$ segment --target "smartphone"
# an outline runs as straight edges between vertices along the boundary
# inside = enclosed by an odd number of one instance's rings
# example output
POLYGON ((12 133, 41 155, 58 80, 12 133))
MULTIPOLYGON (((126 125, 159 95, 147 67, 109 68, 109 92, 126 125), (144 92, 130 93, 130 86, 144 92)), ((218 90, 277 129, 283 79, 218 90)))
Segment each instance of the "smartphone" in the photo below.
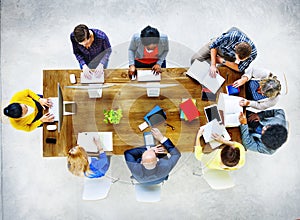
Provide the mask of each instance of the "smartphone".
POLYGON ((215 104, 208 106, 204 108, 204 111, 208 122, 213 121, 211 120, 218 119, 216 120, 220 123, 222 123, 222 122, 219 111, 216 104, 215 104))
POLYGON ((51 144, 56 144, 56 138, 46 138, 46 143, 51 144))
POLYGON ((144 138, 144 142, 146 147, 148 146, 151 147, 155 146, 155 140, 151 132, 144 132, 143 134, 144 138))

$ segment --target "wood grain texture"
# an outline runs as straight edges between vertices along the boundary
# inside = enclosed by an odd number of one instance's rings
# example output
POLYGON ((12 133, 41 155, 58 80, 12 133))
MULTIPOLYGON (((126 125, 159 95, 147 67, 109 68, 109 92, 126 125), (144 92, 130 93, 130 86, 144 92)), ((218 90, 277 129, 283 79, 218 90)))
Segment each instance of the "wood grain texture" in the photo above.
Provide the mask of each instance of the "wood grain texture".
MULTIPOLYGON (((58 156, 66 156, 69 149, 76 145, 78 132, 105 131, 113 131, 113 145, 114 149, 112 153, 120 155, 127 149, 143 145, 143 137, 142 133, 151 129, 148 128, 142 132, 139 130, 138 125, 144 122, 143 118, 156 104, 163 108, 167 116, 166 122, 176 128, 174 130, 161 124, 157 126, 166 137, 169 137, 181 152, 189 152, 193 151, 196 133, 200 125, 206 124, 206 120, 203 108, 216 102, 201 101, 201 85, 185 75, 187 68, 167 68, 163 70, 161 83, 175 83, 179 86, 161 89, 160 97, 147 97, 145 88, 134 87, 129 85, 139 83, 136 81, 131 81, 127 75, 127 69, 105 69, 105 83, 115 83, 115 86, 103 89, 102 98, 94 99, 90 99, 86 90, 82 90, 65 88, 65 86, 71 85, 69 78, 69 74, 75 74, 77 82, 80 82, 80 70, 43 70, 43 93, 44 97, 53 97, 57 96, 57 82, 60 83, 63 93, 63 97, 65 101, 75 101, 77 108, 76 114, 71 116, 64 116, 60 134, 56 131, 48 131, 45 123, 43 126, 43 157, 58 156), (199 118, 191 122, 180 120, 179 113, 179 108, 182 98, 195 98, 197 102, 197 107, 201 114, 199 118), (123 117, 119 125, 104 124, 103 109, 117 109, 119 108, 123 109, 123 117), (47 144, 44 140, 48 137, 54 137, 58 140, 56 144, 47 144)), ((221 74, 226 80, 222 87, 219 91, 226 93, 226 85, 232 84, 235 80, 240 78, 241 74, 231 70, 226 67, 221 66, 219 69, 221 74)), ((240 142, 240 133, 239 128, 228 128, 229 133, 232 134, 232 139, 240 142)), ((241 96, 245 96, 245 88, 241 87, 241 96)))

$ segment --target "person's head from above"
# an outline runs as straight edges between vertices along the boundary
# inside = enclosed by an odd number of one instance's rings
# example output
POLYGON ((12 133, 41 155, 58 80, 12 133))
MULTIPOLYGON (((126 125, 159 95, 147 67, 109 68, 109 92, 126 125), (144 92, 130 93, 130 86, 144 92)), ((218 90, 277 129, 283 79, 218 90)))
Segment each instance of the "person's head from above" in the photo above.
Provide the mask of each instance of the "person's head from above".
POLYGON ((263 127, 262 131, 261 140, 264 145, 268 148, 275 150, 282 146, 282 144, 286 142, 288 134, 288 132, 286 128, 282 125, 278 124, 273 124, 275 125, 267 125, 263 127))
POLYGON ((77 43, 78 43, 83 46, 87 48, 89 48, 93 42, 92 34, 93 34, 86 25, 82 24, 78 24, 74 29, 73 34, 74 32, 74 37, 77 43))
POLYGON ((3 111, 5 113, 3 114, 11 118, 20 118, 25 115, 26 115, 28 111, 28 107, 26 105, 17 103, 13 103, 9 104, 3 111))
POLYGON ((224 165, 228 167, 232 167, 236 166, 239 162, 240 158, 240 152, 239 148, 235 148, 227 145, 221 150, 221 160, 224 165))
POLYGON ((153 150, 149 149, 150 150, 146 150, 142 155, 142 159, 141 164, 146 168, 144 169, 150 170, 154 169, 156 167, 158 160, 157 156, 156 158, 156 154, 153 150))
POLYGON ((240 42, 242 43, 238 43, 235 47, 236 60, 239 61, 244 61, 249 58, 250 55, 252 51, 251 45, 246 42, 240 42))
POLYGON ((144 28, 141 32, 140 36, 142 44, 145 46, 147 50, 154 50, 157 46, 159 42, 160 36, 159 31, 155 28, 152 27, 148 25, 148 26, 144 28))
POLYGON ((281 90, 281 86, 280 82, 275 75, 274 77, 273 74, 270 74, 268 77, 263 79, 259 82, 260 86, 260 90, 261 94, 270 98, 271 98, 275 97, 279 95, 281 90))
POLYGON ((79 146, 72 147, 69 151, 67 156, 68 168, 71 173, 77 176, 83 176, 84 174, 85 173, 89 171, 89 165, 88 156, 84 148, 79 146))

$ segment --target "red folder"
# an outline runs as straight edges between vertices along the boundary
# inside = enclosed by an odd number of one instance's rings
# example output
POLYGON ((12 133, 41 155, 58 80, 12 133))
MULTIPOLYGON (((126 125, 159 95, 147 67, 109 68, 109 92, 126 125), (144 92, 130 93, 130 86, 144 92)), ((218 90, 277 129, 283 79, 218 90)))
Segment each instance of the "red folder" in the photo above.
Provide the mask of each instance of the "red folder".
POLYGON ((198 110, 196 106, 191 99, 189 99, 179 105, 181 109, 184 113, 186 116, 189 122, 190 121, 191 121, 199 117, 200 116, 200 112, 198 110))

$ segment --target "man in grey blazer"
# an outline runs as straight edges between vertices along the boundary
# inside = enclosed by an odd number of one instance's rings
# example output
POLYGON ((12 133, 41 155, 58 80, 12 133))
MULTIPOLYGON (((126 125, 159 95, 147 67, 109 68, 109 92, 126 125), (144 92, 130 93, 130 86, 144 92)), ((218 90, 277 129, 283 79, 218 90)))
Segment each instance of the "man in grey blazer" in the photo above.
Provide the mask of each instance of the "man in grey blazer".
POLYGON ((243 144, 245 148, 252 151, 256 151, 260 153, 269 154, 273 154, 282 144, 286 142, 288 134, 287 127, 287 122, 285 118, 285 114, 284 110, 280 109, 271 109, 273 110, 268 110, 257 113, 253 113, 247 114, 247 118, 242 112, 239 118, 241 124, 240 128, 242 139, 243 144))

